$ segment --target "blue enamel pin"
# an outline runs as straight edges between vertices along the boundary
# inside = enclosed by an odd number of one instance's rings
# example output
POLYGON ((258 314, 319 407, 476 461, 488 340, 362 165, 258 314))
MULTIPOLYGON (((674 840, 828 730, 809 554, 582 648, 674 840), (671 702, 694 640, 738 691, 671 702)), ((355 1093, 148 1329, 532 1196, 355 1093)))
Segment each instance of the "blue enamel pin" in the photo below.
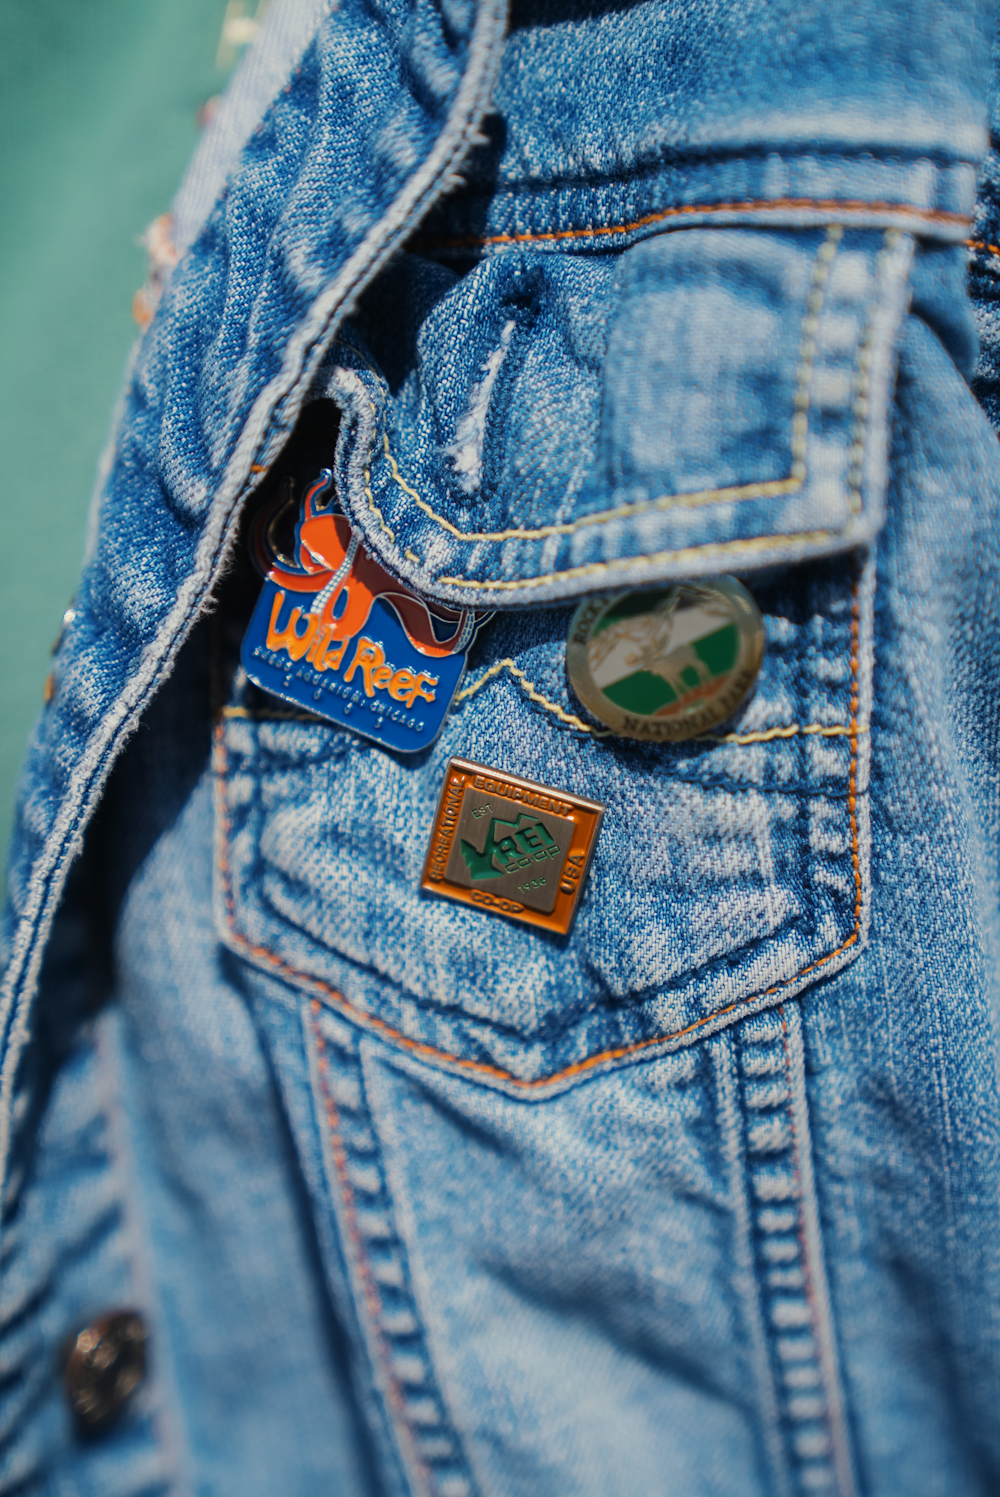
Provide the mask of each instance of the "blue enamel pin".
POLYGON ((454 610, 428 603, 407 589, 364 550, 348 519, 323 503, 332 485, 332 471, 324 468, 304 496, 296 528, 294 561, 277 555, 269 540, 271 510, 255 526, 253 547, 258 567, 266 571, 265 582, 242 644, 241 661, 250 681, 279 698, 399 752, 417 752, 429 746, 439 734, 464 670, 467 652, 489 612, 454 610))

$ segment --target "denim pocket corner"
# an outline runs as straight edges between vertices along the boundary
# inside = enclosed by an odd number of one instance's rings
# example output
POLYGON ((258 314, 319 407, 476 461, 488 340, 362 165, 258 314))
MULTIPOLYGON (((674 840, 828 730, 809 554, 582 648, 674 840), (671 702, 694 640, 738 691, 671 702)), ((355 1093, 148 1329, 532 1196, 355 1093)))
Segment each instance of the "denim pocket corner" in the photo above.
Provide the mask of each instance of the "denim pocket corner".
POLYGON ((500 616, 478 654, 469 689, 450 715, 439 743, 416 761, 394 756, 306 716, 231 703, 217 727, 218 902, 221 933, 231 949, 284 984, 415 1055, 523 1096, 573 1083, 597 1071, 692 1043, 837 971, 865 945, 868 913, 868 765, 873 562, 857 577, 849 560, 837 558, 786 571, 758 592, 771 643, 756 693, 730 729, 686 745, 640 745, 602 738, 571 712, 572 699, 557 680, 568 612, 500 616), (532 776, 554 787, 602 800, 607 812, 580 908, 568 938, 556 937, 420 892, 420 874, 447 760, 452 754, 532 776))

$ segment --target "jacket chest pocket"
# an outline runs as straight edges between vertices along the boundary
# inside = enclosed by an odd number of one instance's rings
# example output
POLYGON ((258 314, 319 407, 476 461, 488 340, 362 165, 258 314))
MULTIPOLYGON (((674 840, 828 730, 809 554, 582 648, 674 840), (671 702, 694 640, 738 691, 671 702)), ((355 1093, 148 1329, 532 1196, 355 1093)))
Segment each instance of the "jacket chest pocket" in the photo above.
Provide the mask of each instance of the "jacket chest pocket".
POLYGON ((419 757, 394 756, 345 731, 288 711, 239 685, 217 728, 218 912, 224 939, 241 956, 404 1048, 507 1089, 551 1088, 588 1072, 684 1045, 790 996, 851 960, 865 941, 868 904, 867 776, 873 570, 854 557, 803 564, 753 588, 766 624, 767 650, 754 696, 723 731, 678 745, 637 745, 603 732, 573 697, 565 673, 565 638, 571 611, 563 608, 508 614, 484 630, 440 740, 419 757), (420 891, 421 874, 447 764, 456 755, 604 803, 605 819, 573 927, 561 937, 420 891))

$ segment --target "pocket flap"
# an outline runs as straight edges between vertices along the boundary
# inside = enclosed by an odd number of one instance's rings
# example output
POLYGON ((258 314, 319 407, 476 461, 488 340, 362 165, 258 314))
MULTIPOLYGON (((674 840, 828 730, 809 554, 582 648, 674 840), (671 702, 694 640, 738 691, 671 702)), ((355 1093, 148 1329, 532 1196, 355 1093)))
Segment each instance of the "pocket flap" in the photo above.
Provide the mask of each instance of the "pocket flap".
POLYGON ((697 229, 658 236, 617 255, 570 255, 538 249, 505 251, 461 275, 430 261, 404 255, 380 281, 334 348, 323 388, 345 411, 337 459, 340 491, 370 550, 424 595, 464 606, 515 607, 595 590, 754 569, 839 552, 871 541, 883 522, 889 409, 898 329, 906 307, 913 240, 904 234, 830 226, 824 230, 697 229))

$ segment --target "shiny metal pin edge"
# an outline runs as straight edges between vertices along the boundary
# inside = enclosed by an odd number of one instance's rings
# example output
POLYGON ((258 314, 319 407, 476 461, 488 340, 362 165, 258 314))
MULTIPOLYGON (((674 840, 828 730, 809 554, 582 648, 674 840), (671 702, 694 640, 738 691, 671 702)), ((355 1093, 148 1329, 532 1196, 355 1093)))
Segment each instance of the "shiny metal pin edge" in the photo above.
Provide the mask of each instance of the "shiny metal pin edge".
POLYGON ((420 881, 421 890, 493 915, 501 915, 558 936, 567 936, 572 927, 589 872, 606 811, 602 802, 534 780, 519 774, 453 755, 448 761, 430 829, 427 850, 420 881), (497 907, 471 898, 473 892, 440 876, 433 878, 430 872, 433 862, 448 861, 453 844, 450 838, 444 854, 435 859, 435 850, 446 809, 451 779, 456 774, 462 776, 462 794, 477 776, 486 776, 531 793, 539 793, 562 802, 592 820, 585 834, 584 860, 571 895, 563 894, 570 902, 562 917, 542 914, 523 906, 516 910, 497 907))

